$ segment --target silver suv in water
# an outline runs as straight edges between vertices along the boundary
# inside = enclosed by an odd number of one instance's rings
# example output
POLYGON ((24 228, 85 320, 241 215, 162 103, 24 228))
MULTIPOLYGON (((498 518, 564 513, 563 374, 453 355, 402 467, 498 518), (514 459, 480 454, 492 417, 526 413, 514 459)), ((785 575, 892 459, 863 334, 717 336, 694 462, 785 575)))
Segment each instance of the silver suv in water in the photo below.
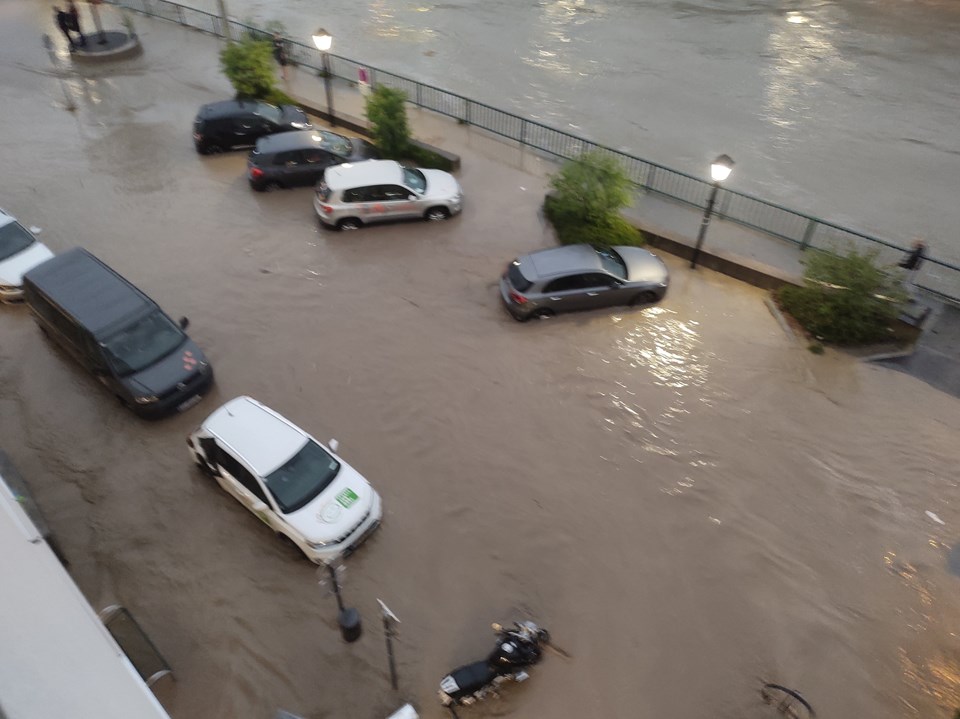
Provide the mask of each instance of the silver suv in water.
POLYGON ((443 171, 432 169, 407 168, 392 160, 369 160, 326 168, 323 179, 317 186, 314 201, 315 210, 322 224, 344 230, 355 230, 366 224, 390 220, 420 218, 435 221, 443 220, 461 211, 463 197, 461 187, 453 176, 443 171))
POLYGON ((541 250, 516 259, 508 265, 500 281, 501 296, 510 314, 520 322, 534 317, 547 318, 559 312, 590 309, 609 306, 647 304, 663 299, 669 283, 669 274, 663 262, 652 253, 642 248, 625 246, 599 247, 583 244, 541 250))

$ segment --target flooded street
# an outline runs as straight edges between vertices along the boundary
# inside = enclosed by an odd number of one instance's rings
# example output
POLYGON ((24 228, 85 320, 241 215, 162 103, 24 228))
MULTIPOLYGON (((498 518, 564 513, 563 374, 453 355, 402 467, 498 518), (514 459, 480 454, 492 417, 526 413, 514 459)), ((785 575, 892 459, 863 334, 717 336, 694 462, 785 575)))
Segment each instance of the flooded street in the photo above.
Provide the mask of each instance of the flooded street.
POLYGON ((341 234, 318 229, 308 189, 255 195, 244 179, 245 152, 201 159, 193 150, 189 128, 198 105, 231 94, 214 67, 215 40, 173 26, 138 20, 146 51, 142 58, 68 78, 80 109, 69 114, 38 41, 47 9, 0 1, 0 108, 5 150, 0 202, 56 251, 82 244, 142 288, 173 316, 190 316, 190 334, 211 358, 219 382, 211 395, 185 414, 151 424, 137 420, 41 335, 24 306, 0 307, 0 444, 30 482, 82 590, 96 609, 116 601, 130 608, 175 670, 176 682, 156 685, 170 716, 264 719, 280 706, 310 719, 383 718, 404 699, 414 700, 425 719, 448 717, 434 699, 439 679, 451 668, 483 656, 493 645, 488 623, 530 617, 546 626, 570 659, 549 653, 528 682, 461 717, 710 717, 762 719, 778 716, 758 700, 760 682, 775 681, 801 690, 822 717, 947 718, 960 703, 960 579, 949 572, 948 555, 960 538, 957 500, 960 412, 957 400, 907 375, 831 353, 817 357, 786 337, 764 305, 761 291, 664 255, 673 279, 664 302, 648 309, 590 313, 523 325, 501 309, 495 283, 507 260, 551 242, 537 215, 545 181, 462 147, 465 211, 449 222, 390 225, 341 234), (363 616, 365 634, 356 645, 339 640, 334 600, 317 584, 314 569, 190 464, 184 438, 218 405, 240 393, 254 396, 324 441, 336 436, 342 454, 384 497, 383 527, 347 563, 343 595, 363 616), (390 690, 376 598, 399 615, 399 695, 390 690))
MULTIPOLYGON (((334 34, 334 52, 525 116, 702 178, 716 155, 726 152, 738 162, 729 187, 904 245, 916 234, 926 237, 936 257, 960 264, 956 178, 960 172, 960 92, 956 79, 960 73, 960 4, 953 0, 844 0, 808 0, 792 3, 716 0, 575 0, 423 2, 419 0, 330 0, 320 8, 307 0, 228 0, 229 13, 239 18, 283 22, 290 36, 311 46, 310 35, 319 22, 334 34)), ((217 13, 215 0, 193 0, 188 4, 217 13)))

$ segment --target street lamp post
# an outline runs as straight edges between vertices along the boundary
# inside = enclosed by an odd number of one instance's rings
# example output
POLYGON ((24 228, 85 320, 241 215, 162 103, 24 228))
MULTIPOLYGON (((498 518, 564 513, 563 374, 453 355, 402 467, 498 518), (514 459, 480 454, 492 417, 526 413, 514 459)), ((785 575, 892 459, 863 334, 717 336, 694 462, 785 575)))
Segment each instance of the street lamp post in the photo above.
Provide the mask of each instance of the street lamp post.
POLYGON ((326 98, 329 121, 332 126, 336 126, 336 120, 333 103, 331 88, 331 75, 329 57, 328 53, 332 45, 332 35, 323 28, 319 28, 313 35, 313 40, 316 46, 322 53, 322 59, 326 98))
POLYGON ((711 217, 720 185, 730 175, 734 162, 728 155, 722 154, 711 165, 711 174, 713 185, 701 223, 690 265, 692 269, 696 268, 704 239, 711 217))

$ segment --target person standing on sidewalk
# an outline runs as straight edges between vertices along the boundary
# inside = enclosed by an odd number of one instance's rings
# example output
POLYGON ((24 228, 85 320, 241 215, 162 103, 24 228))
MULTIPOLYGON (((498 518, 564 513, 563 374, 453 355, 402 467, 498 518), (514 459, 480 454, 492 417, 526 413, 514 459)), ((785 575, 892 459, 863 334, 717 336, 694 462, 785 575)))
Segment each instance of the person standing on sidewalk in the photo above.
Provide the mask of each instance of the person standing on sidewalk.
POLYGON ((70 29, 77 33, 79 36, 79 46, 86 46, 86 39, 80 28, 79 13, 75 0, 68 0, 67 11, 70 21, 70 29))
POLYGON ((77 47, 70 32, 71 28, 71 22, 69 14, 61 9, 57 6, 54 6, 53 9, 55 20, 58 27, 68 41, 70 52, 73 52, 77 47))
POLYGON ((285 83, 288 79, 288 69, 287 71, 288 60, 286 46, 286 42, 279 33, 275 33, 273 39, 274 56, 281 69, 281 74, 285 83))

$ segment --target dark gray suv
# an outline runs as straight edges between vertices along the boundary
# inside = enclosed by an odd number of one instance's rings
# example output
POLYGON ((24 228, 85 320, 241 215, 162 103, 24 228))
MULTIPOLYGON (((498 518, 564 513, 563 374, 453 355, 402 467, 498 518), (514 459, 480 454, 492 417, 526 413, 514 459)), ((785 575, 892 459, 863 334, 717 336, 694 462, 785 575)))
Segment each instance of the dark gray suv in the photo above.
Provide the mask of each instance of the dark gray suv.
POLYGON ((547 249, 522 256, 509 264, 500 281, 501 296, 510 314, 520 322, 534 317, 547 318, 559 312, 582 310, 611 306, 647 304, 658 301, 665 295, 669 282, 668 270, 660 259, 645 249, 625 246, 599 247, 583 244, 547 249))
POLYGON ((283 133, 260 139, 248 158, 248 180, 253 190, 262 191, 285 187, 312 186, 322 179, 327 167, 379 157, 379 152, 372 144, 363 139, 347 137, 324 130, 313 130, 283 133))

